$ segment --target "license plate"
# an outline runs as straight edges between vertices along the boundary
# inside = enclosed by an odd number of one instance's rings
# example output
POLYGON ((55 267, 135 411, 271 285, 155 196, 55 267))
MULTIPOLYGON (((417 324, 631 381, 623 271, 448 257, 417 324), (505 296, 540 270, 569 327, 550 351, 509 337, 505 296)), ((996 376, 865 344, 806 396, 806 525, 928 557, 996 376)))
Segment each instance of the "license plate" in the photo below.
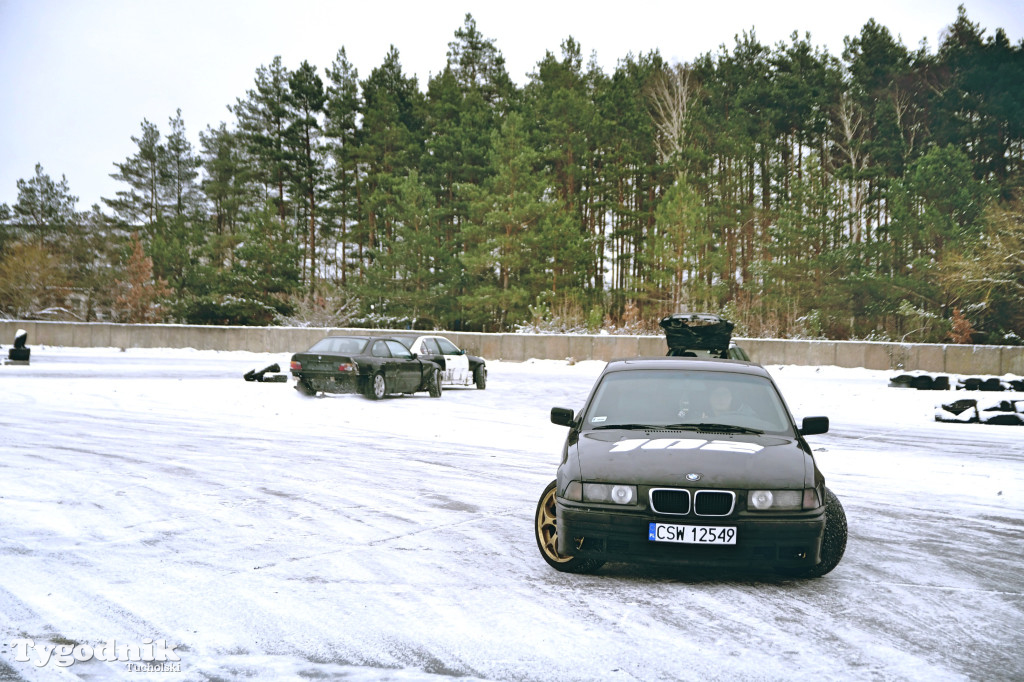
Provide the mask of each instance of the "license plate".
POLYGON ((694 544, 736 545, 736 527, 699 526, 653 523, 649 523, 649 541, 694 544))

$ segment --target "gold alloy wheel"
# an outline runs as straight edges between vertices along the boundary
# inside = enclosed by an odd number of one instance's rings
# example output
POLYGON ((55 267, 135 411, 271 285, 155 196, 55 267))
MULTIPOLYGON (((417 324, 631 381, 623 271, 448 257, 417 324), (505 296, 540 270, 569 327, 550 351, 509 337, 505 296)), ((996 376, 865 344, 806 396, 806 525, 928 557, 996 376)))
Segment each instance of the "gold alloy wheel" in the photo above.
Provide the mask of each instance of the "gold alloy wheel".
POLYGON ((570 561, 574 558, 560 555, 557 549, 557 539, 555 487, 551 486, 545 493, 538 507, 535 523, 538 543, 545 555, 554 562, 563 563, 570 561))

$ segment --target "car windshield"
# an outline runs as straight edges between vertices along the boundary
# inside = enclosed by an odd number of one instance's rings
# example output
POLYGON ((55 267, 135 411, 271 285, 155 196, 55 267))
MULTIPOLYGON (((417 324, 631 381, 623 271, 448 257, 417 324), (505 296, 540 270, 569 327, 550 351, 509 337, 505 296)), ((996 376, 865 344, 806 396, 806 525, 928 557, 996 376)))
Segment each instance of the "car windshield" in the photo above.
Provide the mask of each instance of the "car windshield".
POLYGON ((306 352, 311 353, 325 353, 351 355, 354 354, 360 354, 367 343, 367 339, 352 337, 327 337, 319 341, 306 352))
POLYGON ((583 421, 584 429, 647 428, 705 432, 792 434, 789 417, 781 398, 770 380, 760 376, 729 372, 677 369, 638 369, 607 373, 597 388, 583 421))

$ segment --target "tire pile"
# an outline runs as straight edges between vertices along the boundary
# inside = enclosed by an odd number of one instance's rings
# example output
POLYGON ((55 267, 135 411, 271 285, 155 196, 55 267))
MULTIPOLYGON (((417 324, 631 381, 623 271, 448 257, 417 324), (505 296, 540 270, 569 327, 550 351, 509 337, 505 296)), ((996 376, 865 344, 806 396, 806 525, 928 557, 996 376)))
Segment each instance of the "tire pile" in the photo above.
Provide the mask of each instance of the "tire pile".
MULTIPOLYGON (((961 377, 956 379, 956 390, 995 392, 1011 391, 1024 392, 1024 378, 976 377, 961 377)), ((951 380, 949 376, 942 375, 918 374, 903 374, 892 377, 889 383, 889 387, 912 388, 919 390, 951 390, 951 380)))
POLYGON ((281 371, 277 362, 258 371, 254 369, 247 372, 243 375, 245 381, 250 382, 283 383, 287 382, 288 377, 284 374, 273 374, 281 371))
MULTIPOLYGON (((937 405, 935 409, 935 422, 978 423, 1004 425, 1024 425, 1024 398, 1002 397, 993 396, 988 398, 965 398, 937 405)), ((955 390, 973 391, 990 393, 1005 392, 1024 393, 1024 378, 990 377, 958 377, 955 382, 955 390)), ((889 386, 922 390, 951 390, 951 380, 949 376, 922 374, 900 374, 891 378, 889 386)))

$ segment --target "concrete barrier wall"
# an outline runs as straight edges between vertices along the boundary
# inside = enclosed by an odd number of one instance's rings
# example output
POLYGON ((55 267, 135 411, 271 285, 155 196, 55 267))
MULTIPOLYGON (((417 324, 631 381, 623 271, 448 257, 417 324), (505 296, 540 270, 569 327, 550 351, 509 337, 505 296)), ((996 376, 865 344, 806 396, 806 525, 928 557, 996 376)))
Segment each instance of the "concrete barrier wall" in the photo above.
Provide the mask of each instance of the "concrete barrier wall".
MULTIPOLYGON (((106 323, 80 323, 0 320, 0 346, 12 345, 17 329, 28 331, 28 344, 75 347, 158 348, 185 348, 266 353, 290 353, 305 349, 327 334, 334 333, 382 336, 394 334, 408 335, 415 332, 393 330, 165 325, 137 325, 106 323)), ((1024 347, 886 343, 880 342, 755 339, 737 338, 737 343, 745 348, 754 360, 764 365, 782 364, 820 366, 859 367, 880 370, 916 370, 963 375, 1024 375, 1024 347)), ((615 358, 664 355, 667 347, 662 336, 503 334, 459 332, 439 332, 451 339, 455 344, 487 359, 521 362, 532 358, 541 359, 610 360, 615 358)))

